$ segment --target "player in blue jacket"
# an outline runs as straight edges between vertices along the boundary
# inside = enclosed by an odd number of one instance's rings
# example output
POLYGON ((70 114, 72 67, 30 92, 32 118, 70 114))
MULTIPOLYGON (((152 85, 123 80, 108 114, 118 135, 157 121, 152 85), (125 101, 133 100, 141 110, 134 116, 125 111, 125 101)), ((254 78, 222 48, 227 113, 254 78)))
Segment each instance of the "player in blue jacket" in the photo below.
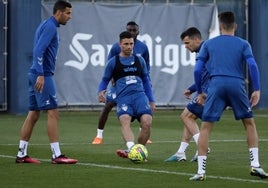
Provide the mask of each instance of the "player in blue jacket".
MULTIPOLYGON (((176 153, 171 156, 164 161, 169 162, 173 162, 173 161, 177 162, 186 160, 186 150, 192 138, 193 138, 196 144, 197 144, 199 136, 199 128, 197 122, 196 122, 198 118, 202 118, 203 109, 203 105, 197 103, 196 99, 197 93, 187 105, 181 114, 180 117, 183 123, 184 127, 180 145, 176 153)), ((181 39, 185 45, 185 46, 190 52, 198 54, 200 50, 203 43, 200 31, 195 27, 191 27, 181 33, 181 39)), ((209 74, 205 66, 202 71, 202 83, 201 83, 203 91, 207 90, 209 79, 209 74)), ((184 94, 187 99, 190 99, 191 94, 196 93, 196 85, 192 84, 189 88, 187 88, 184 94)), ((197 161, 197 152, 191 160, 190 162, 197 161)))
POLYGON ((55 64, 59 43, 59 37, 57 29, 60 25, 65 25, 71 17, 72 5, 66 1, 60 0, 54 4, 53 12, 53 16, 41 23, 37 29, 35 35, 34 40, 33 59, 33 63, 28 74, 29 82, 29 111, 26 119, 21 129, 19 148, 16 160, 16 163, 40 163, 39 160, 29 157, 27 153, 28 144, 34 127, 40 116, 40 110, 47 110, 47 131, 50 143, 52 154, 52 164, 72 164, 78 161, 75 159, 70 159, 61 153, 59 143, 58 120, 58 108, 55 83, 53 77, 55 69, 55 64))
POLYGON ((221 35, 212 39, 206 41, 201 48, 195 68, 194 75, 198 93, 197 102, 203 105, 204 101, 201 85, 201 76, 202 68, 206 66, 210 74, 210 79, 207 92, 207 96, 202 116, 202 121, 199 139, 198 142, 198 170, 196 175, 190 178, 190 180, 201 181, 205 180, 206 174, 207 151, 209 138, 214 122, 219 121, 223 111, 227 105, 232 107, 236 121, 237 120, 241 119, 246 131, 247 141, 250 157, 250 174, 262 178, 267 178, 268 174, 260 167, 258 145, 258 136, 255 123, 253 116, 252 107, 258 104, 260 97, 260 81, 258 68, 254 58, 250 44, 247 41, 235 36, 234 35, 237 26, 235 22, 235 16, 233 12, 224 12, 219 15, 219 19, 221 35), (244 70, 245 62, 249 70, 253 87, 253 91, 249 100, 246 90, 244 70))
MULTIPOLYGON (((93 139, 92 144, 102 144, 103 142, 103 133, 109 113, 111 112, 112 108, 116 106, 116 96, 115 89, 111 83, 106 93, 107 94, 106 98, 106 102, 100 114, 98 123, 97 134, 95 138, 93 139)), ((150 73, 150 66, 149 53, 148 48, 146 44, 137 39, 137 37, 139 34, 139 26, 136 22, 132 21, 129 21, 126 26, 126 30, 130 32, 134 38, 134 42, 133 53, 134 54, 138 56, 142 56, 146 63, 146 66, 149 73, 150 73)), ((117 55, 121 52, 121 48, 118 41, 117 43, 114 43, 108 55, 108 60, 117 55)), ((147 143, 151 143, 151 140, 148 140, 147 143)))
POLYGON ((121 125, 121 129, 124 141, 125 141, 127 148, 126 150, 117 149, 117 153, 120 157, 127 158, 128 156, 128 152, 135 143, 135 138, 130 126, 132 118, 137 118, 141 124, 141 130, 138 137, 138 143, 145 145, 150 136, 152 120, 152 114, 155 107, 154 99, 149 77, 149 73, 144 60, 141 56, 137 56, 132 53, 134 44, 134 39, 130 32, 124 31, 119 35, 120 39, 119 43, 121 50, 120 54, 113 57, 107 63, 104 74, 98 88, 100 102, 106 102, 106 90, 109 83, 113 78, 116 93, 117 115, 121 125))

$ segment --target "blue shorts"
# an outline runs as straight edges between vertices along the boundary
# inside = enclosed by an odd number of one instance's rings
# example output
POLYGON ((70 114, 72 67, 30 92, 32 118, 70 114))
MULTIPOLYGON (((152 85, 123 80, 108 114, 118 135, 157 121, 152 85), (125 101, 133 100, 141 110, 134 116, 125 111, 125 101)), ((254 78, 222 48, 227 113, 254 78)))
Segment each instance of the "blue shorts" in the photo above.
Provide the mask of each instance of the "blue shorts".
POLYGON ((223 76, 216 76, 212 77, 209 84, 207 96, 203 111, 202 120, 210 122, 219 121, 223 111, 227 106, 231 106, 236 120, 248 118, 252 118, 253 114, 248 96, 247 94, 244 80, 238 78, 223 76))
POLYGON ((56 94, 55 83, 53 77, 54 76, 45 76, 44 79, 44 87, 42 93, 36 91, 34 87, 35 83, 36 83, 37 75, 32 73, 28 73, 29 83, 29 91, 28 89, 29 95, 29 110, 32 111, 47 110, 52 109, 56 109, 58 106, 56 94))
POLYGON ((106 94, 106 98, 107 102, 114 103, 116 104, 116 91, 114 86, 110 86, 110 88, 108 88, 106 94))
POLYGON ((203 106, 198 104, 196 101, 196 97, 194 97, 190 103, 188 103, 186 107, 188 110, 199 118, 201 119, 202 117, 203 110, 203 106))
POLYGON ((126 114, 130 115, 130 116, 138 119, 138 121, 143 114, 147 114, 152 115, 152 112, 151 107, 149 103, 149 101, 145 93, 143 92, 139 92, 141 93, 131 95, 126 97, 121 98, 117 98, 117 116, 119 117, 124 114, 126 114))

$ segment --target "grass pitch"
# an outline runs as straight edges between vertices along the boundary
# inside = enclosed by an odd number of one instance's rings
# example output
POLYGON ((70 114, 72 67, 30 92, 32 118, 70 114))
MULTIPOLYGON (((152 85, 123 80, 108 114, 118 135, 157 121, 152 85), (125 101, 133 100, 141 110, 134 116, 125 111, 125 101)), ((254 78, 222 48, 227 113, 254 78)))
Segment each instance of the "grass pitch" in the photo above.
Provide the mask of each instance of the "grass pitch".
MULTIPOLYGON (((268 186, 268 179, 262 180, 257 177, 253 177, 249 175, 249 155, 247 147, 244 128, 240 121, 235 121, 231 110, 225 111, 220 122, 216 123, 210 138, 210 144, 211 152, 208 156, 207 169, 207 180, 203 182, 194 182, 187 180, 197 172, 197 163, 191 163, 190 160, 196 150, 196 145, 192 142, 188 148, 187 153, 187 161, 183 162, 164 162, 165 159, 176 152, 178 148, 182 133, 182 124, 179 118, 180 110, 165 111, 161 110, 156 112, 154 116, 151 139, 153 143, 146 146, 149 152, 149 162, 141 164, 135 164, 126 159, 119 158, 114 151, 120 148, 125 149, 125 145, 122 139, 119 123, 115 115, 114 110, 110 115, 104 133, 104 143, 101 145, 92 145, 91 141, 96 136, 96 132, 99 112, 60 112, 60 140, 62 153, 70 157, 79 159, 79 163, 72 165, 55 165, 51 164, 51 153, 46 131, 46 113, 42 113, 41 118, 37 124, 33 133, 28 150, 30 156, 41 160, 42 164, 15 164, 15 157, 17 153, 20 128, 26 115, 18 115, 0 114, 1 121, 0 126, 0 185, 4 188, 60 188, 80 188, 88 187, 93 188, 97 187, 102 188, 110 187, 123 188, 144 188, 172 187, 191 188, 199 187, 214 188, 216 187, 221 188, 263 188, 268 186)), ((268 118, 268 111, 255 111, 255 119, 259 135, 259 156, 261 164, 264 170, 268 171, 268 130, 267 126, 268 118)), ((134 133, 137 135, 139 131, 139 125, 135 121, 132 126, 134 133)))

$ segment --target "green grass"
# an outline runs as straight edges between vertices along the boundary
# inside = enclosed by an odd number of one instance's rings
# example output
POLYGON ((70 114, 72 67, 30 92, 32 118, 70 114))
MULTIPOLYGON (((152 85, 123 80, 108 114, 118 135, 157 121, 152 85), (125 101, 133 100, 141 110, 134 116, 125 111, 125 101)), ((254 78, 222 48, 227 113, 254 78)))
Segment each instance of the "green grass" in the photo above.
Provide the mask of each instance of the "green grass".
MULTIPOLYGON (((20 116, 4 114, 0 114, 0 160, 0 183, 1 187, 10 188, 51 188, 68 187, 72 188, 97 187, 104 188, 108 187, 125 188, 149 187, 156 188, 170 187, 193 188, 197 187, 216 188, 259 188, 268 186, 268 179, 264 180, 249 175, 249 156, 245 138, 245 131, 240 121, 235 121, 231 111, 225 111, 220 122, 215 124, 210 140, 211 153, 208 157, 207 168, 207 180, 203 182, 193 182, 188 180, 197 170, 197 163, 188 162, 195 153, 196 147, 193 141, 187 149, 187 162, 164 163, 164 160, 177 151, 182 132, 182 125, 179 119, 180 110, 173 111, 157 111, 154 116, 151 139, 153 143, 146 146, 149 152, 149 162, 141 164, 134 164, 128 160, 117 157, 115 153, 116 149, 125 147, 121 136, 120 127, 114 111, 110 115, 104 134, 104 144, 100 145, 92 145, 91 141, 95 137, 99 112, 60 112, 60 139, 62 153, 79 160, 79 163, 75 165, 53 165, 50 163, 51 153, 46 132, 46 113, 42 113, 41 118, 37 124, 33 133, 28 152, 31 157, 40 159, 42 163, 37 165, 31 164, 15 164, 14 160, 17 152, 20 128, 24 120, 25 116, 20 116)), ((256 121, 260 141, 259 144, 259 157, 263 168, 268 172, 268 130, 267 126, 268 118, 268 111, 255 111, 256 121)), ((138 122, 133 122, 133 130, 137 136, 139 130, 138 122)))

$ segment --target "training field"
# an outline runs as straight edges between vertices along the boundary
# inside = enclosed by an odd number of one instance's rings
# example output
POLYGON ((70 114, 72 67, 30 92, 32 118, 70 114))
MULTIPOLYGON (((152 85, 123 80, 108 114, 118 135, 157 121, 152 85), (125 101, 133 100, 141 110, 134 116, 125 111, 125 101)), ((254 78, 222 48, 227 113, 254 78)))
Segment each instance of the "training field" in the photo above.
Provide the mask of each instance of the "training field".
MULTIPOLYGON (((153 143, 146 146, 149 152, 149 159, 147 163, 139 164, 135 164, 126 159, 118 158, 115 152, 117 148, 125 149, 121 134, 120 127, 114 111, 110 115, 104 133, 104 143, 101 145, 92 145, 90 141, 95 138, 99 112, 60 112, 60 125, 61 147, 62 153, 79 160, 78 164, 72 165, 54 165, 50 163, 51 153, 46 132, 46 113, 42 113, 40 121, 37 124, 33 133, 28 152, 31 157, 40 159, 42 164, 15 164, 15 158, 18 146, 20 128, 26 115, 12 115, 0 114, 0 187, 7 188, 82 188, 88 187, 91 188, 97 187, 102 188, 171 188, 175 187, 184 188, 194 188, 198 187, 207 188, 261 188, 268 187, 268 179, 262 180, 257 177, 250 176, 249 171, 249 155, 245 138, 245 131, 240 121, 235 121, 231 110, 225 111, 220 122, 216 123, 210 138, 210 144, 211 152, 208 156, 207 169, 207 180, 203 182, 194 182, 187 180, 197 172, 197 163, 191 163, 190 160, 194 154, 197 146, 192 142, 188 148, 187 153, 187 161, 183 162, 164 162, 165 159, 177 151, 182 132, 182 125, 179 119, 180 110, 174 110, 170 111, 158 110, 154 116, 151 139, 153 143)), ((255 118, 259 135, 260 162, 264 170, 268 171, 268 111, 255 111, 255 118)), ((134 122, 132 127, 137 136, 139 130, 138 123, 134 122)))

